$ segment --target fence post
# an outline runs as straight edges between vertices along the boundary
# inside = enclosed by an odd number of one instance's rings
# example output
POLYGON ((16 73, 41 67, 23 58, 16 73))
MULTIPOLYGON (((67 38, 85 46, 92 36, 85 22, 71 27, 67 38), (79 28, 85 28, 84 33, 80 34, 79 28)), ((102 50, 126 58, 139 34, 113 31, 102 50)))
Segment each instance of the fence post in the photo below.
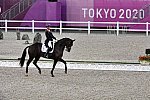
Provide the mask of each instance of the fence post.
POLYGON ((32 20, 32 33, 34 33, 34 20, 32 20))
POLYGON ((62 21, 60 21, 60 36, 62 33, 62 21))
POLYGON ((149 28, 148 27, 149 23, 147 21, 146 23, 146 36, 150 35, 149 34, 149 28))
POLYGON ((117 20, 117 32, 116 34, 118 37, 119 33, 119 22, 117 20))
POLYGON ((7 20, 5 20, 5 32, 7 32, 7 28, 8 24, 7 26, 7 20))
POLYGON ((90 33, 90 21, 88 21, 88 36, 90 33))

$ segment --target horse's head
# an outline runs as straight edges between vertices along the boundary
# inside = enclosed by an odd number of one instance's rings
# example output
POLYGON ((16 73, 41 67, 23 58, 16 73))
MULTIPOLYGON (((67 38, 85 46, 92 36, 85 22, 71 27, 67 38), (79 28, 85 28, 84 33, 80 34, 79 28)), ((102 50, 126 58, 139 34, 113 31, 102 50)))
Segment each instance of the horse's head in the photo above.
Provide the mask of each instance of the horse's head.
POLYGON ((76 41, 68 38, 66 38, 66 46, 65 44, 66 48, 66 51, 70 52, 71 50, 72 45, 73 47, 73 42, 76 41))

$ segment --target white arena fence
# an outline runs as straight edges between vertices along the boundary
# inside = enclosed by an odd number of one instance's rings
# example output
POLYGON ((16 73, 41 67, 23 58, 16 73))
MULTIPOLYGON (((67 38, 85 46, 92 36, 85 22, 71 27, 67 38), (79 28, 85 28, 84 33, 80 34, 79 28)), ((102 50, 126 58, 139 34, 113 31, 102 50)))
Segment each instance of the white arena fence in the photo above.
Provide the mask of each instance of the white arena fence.
POLYGON ((89 21, 85 22, 67 21, 41 21, 29 20, 31 21, 23 20, 0 20, 1 25, 0 28, 5 30, 6 33, 8 30, 9 29, 31 29, 33 34, 35 31, 36 30, 45 29, 45 27, 38 27, 34 25, 37 23, 45 23, 45 25, 48 24, 58 24, 59 27, 52 27, 52 29, 56 29, 59 30, 59 31, 61 35, 63 31, 61 30, 82 30, 87 31, 87 34, 90 34, 92 30, 93 31, 107 31, 107 33, 115 32, 117 36, 119 35, 120 31, 124 32, 125 33, 129 31, 140 32, 144 32, 147 37, 149 34, 149 24, 150 24, 149 22, 143 23, 127 22, 93 22, 89 21), (8 26, 9 23, 31 23, 31 25, 32 26, 28 27, 23 26, 25 27, 20 26, 16 27, 11 26, 13 27, 8 26), (80 28, 63 27, 63 24, 84 24, 84 27, 86 24, 86 27, 83 28, 79 27, 80 28), (128 25, 145 25, 146 28, 144 29, 132 29, 128 28, 128 25), (107 28, 94 28, 93 29, 92 24, 104 25, 106 26, 107 24, 107 28))

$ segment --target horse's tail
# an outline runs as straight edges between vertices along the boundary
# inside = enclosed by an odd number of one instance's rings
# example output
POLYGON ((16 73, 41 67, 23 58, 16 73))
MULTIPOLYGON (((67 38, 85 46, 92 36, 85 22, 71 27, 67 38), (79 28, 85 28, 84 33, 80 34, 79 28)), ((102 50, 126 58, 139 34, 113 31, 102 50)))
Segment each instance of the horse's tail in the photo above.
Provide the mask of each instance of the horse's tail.
POLYGON ((24 50, 20 59, 20 66, 23 67, 25 61, 26 53, 26 49, 31 46, 27 46, 24 50))

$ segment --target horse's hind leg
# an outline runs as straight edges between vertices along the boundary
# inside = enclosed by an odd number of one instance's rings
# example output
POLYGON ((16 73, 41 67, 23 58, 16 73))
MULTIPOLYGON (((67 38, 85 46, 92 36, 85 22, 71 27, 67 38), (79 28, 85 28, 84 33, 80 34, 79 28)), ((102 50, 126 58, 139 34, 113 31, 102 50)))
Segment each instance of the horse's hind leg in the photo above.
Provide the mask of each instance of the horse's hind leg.
POLYGON ((38 66, 37 63, 40 58, 41 57, 35 57, 35 59, 33 63, 39 71, 39 74, 41 74, 41 70, 38 66))
POLYGON ((65 72, 67 75, 67 68, 66 61, 65 61, 61 58, 59 61, 63 62, 65 65, 65 72))
POLYGON ((29 60, 27 61, 26 70, 26 76, 28 76, 28 67, 31 62, 33 59, 33 57, 29 57, 29 60))

